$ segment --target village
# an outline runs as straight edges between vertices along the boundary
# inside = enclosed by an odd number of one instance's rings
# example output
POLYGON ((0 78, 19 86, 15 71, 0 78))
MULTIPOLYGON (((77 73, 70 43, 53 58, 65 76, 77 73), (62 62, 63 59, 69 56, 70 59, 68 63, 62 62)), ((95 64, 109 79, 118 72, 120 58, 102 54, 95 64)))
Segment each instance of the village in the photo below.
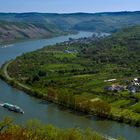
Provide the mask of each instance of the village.
POLYGON ((77 43, 80 44, 78 43, 83 44, 88 44, 94 41, 99 39, 104 38, 110 35, 109 33, 103 33, 99 32, 99 33, 94 32, 91 37, 82 37, 77 39, 69 38, 69 40, 64 42, 63 41, 63 45, 70 45, 76 43, 77 43))
MULTIPOLYGON (((112 92, 116 92, 129 91, 129 93, 134 94, 135 94, 140 92, 140 78, 135 78, 131 81, 127 81, 126 84, 128 85, 123 86, 125 85, 113 84, 110 86, 105 86, 104 89, 105 91, 112 92)), ((110 79, 108 80, 104 80, 104 82, 114 82, 118 79, 110 79)))

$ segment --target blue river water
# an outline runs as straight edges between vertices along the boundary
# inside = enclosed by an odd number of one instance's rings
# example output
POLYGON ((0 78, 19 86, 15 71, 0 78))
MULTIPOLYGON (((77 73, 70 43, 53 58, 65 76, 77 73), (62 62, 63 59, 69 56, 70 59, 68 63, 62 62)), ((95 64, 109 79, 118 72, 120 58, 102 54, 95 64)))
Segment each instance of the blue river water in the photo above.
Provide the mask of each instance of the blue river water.
MULTIPOLYGON (((65 109, 55 104, 44 101, 30 96, 24 92, 16 89, 10 86, 6 83, 4 81, 0 80, 0 102, 6 102, 18 105, 19 106, 23 109, 25 113, 24 115, 20 115, 13 112, 9 112, 9 111, 1 107, 0 108, 0 120, 2 120, 5 116, 9 116, 13 117, 16 122, 19 123, 24 123, 29 120, 32 119, 37 119, 44 123, 48 124, 52 124, 56 126, 61 128, 65 128, 78 127, 82 129, 91 128, 96 131, 100 133, 110 135, 110 136, 115 138, 119 136, 122 136, 128 140, 139 140, 140 138, 140 128, 138 128, 125 124, 107 120, 101 120, 95 117, 89 117, 81 114, 75 113, 67 109, 65 109)), ((79 32, 79 34, 75 35, 70 35, 58 37, 56 37, 49 39, 44 39, 27 41, 23 42, 15 43, 11 45, 4 45, 0 47, 0 65, 1 65, 5 62, 11 59, 13 59, 22 54, 28 52, 34 51, 34 50, 42 48, 44 46, 51 45, 65 41, 67 41, 70 37, 74 38, 87 37, 92 35, 92 33, 88 32, 79 32)))

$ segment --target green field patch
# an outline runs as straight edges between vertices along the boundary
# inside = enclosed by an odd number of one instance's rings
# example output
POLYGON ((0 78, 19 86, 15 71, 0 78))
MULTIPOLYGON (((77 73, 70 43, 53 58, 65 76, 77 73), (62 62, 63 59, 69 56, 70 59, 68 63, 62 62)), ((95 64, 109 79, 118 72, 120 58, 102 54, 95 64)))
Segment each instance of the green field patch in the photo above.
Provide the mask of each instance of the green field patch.
POLYGON ((96 79, 92 81, 88 83, 87 82, 87 87, 92 88, 92 91, 102 92, 103 91, 105 86, 106 86, 106 83, 102 80, 96 79))
POLYGON ((130 107, 129 108, 138 113, 140 113, 140 102, 139 102, 135 104, 130 107))
POLYGON ((76 54, 74 53, 66 54, 68 53, 58 53, 54 54, 55 59, 56 58, 63 59, 65 58, 70 59, 76 58, 76 54))
POLYGON ((93 76, 93 74, 85 74, 81 75, 76 75, 72 77, 79 78, 88 77, 86 78, 93 76))
POLYGON ((122 100, 118 100, 110 104, 114 107, 120 108, 123 107, 127 105, 131 102, 131 100, 127 100, 123 99, 122 100))
POLYGON ((78 64, 47 64, 49 65, 44 65, 42 68, 42 69, 47 71, 48 70, 55 70, 53 71, 62 70, 70 70, 75 69, 79 70, 84 68, 80 65, 78 64))

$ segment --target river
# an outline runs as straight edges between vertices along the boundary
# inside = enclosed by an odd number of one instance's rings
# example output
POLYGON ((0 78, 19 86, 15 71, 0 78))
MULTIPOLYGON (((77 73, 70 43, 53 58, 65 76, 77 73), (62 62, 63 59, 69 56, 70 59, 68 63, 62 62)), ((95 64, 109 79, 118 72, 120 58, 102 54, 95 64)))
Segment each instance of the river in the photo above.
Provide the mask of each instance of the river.
MULTIPOLYGON (((119 136, 123 136, 124 137, 128 140, 139 140, 140 138, 140 128, 133 127, 126 124, 120 123, 113 121, 105 120, 101 120, 95 117, 89 117, 81 114, 75 113, 67 109, 65 109, 52 103, 49 103, 45 101, 40 100, 30 96, 22 91, 16 89, 10 86, 6 83, 4 81, 0 80, 0 101, 2 102, 6 102, 18 105, 19 106, 25 111, 25 115, 20 115, 13 112, 11 112, 1 107, 0 108, 0 120, 2 120, 5 116, 9 116, 13 117, 16 122, 19 123, 24 123, 29 120, 32 119, 37 119, 44 123, 48 124, 52 124, 56 126, 61 128, 65 128, 78 127, 82 129, 91 128, 96 131, 100 133, 109 135, 110 136, 115 138, 119 136)), ((66 36, 56 37, 49 39, 45 39, 28 41, 17 43, 3 47, 2 45, 0 48, 0 65, 1 65, 5 62, 18 56, 24 53, 36 50, 37 49, 41 48, 44 46, 50 45, 61 42, 66 41, 71 37, 72 38, 76 38, 92 36, 90 32, 79 32, 79 34, 75 35, 70 35, 66 36)))

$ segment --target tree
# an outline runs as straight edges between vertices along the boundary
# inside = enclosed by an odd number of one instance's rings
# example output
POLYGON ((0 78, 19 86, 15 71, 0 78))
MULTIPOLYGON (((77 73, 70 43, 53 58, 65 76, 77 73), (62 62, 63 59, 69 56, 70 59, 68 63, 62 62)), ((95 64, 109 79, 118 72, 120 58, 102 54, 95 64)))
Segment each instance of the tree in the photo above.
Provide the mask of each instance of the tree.
POLYGON ((2 131, 9 127, 11 126, 12 122, 13 122, 11 118, 7 117, 5 118, 4 119, 1 123, 0 121, 0 133, 4 132, 2 131))
POLYGON ((98 101, 93 101, 92 104, 92 111, 98 115, 98 116, 105 117, 110 113, 111 109, 111 105, 110 104, 106 102, 101 100, 96 100, 98 101))
POLYGON ((48 90, 48 96, 47 96, 49 100, 53 101, 56 100, 57 95, 56 90, 51 87, 49 87, 48 90))

